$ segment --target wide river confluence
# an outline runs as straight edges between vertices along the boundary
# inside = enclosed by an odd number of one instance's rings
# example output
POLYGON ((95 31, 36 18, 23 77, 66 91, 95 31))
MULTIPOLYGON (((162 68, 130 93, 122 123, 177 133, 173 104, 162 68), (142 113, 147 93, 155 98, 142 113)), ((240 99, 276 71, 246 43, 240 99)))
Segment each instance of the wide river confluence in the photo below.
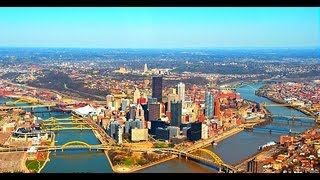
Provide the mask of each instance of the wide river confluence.
MULTIPOLYGON (((113 173, 110 165, 105 155, 102 151, 93 151, 89 152, 85 150, 71 150, 73 151, 55 152, 50 153, 50 160, 40 173, 70 173, 79 172, 102 173, 113 173)), ((238 162, 247 157, 257 152, 257 147, 271 141, 279 141, 280 134, 273 134, 262 132, 253 132, 243 131, 220 142, 215 146, 213 146, 207 148, 216 153, 225 163, 232 164, 238 162)), ((200 173, 217 172, 213 169, 189 160, 176 158, 172 160, 159 164, 149 168, 138 171, 138 173, 200 173)), ((77 140, 83 141, 89 144, 99 144, 99 142, 92 132, 91 130, 66 130, 55 132, 56 136, 56 144, 61 145, 67 142, 77 140)), ((300 132, 311 127, 313 120, 306 119, 302 120, 309 123, 288 123, 278 118, 274 118, 273 122, 263 126, 266 127, 289 129, 300 132)), ((242 98, 260 103, 273 103, 273 102, 265 98, 255 95, 254 90, 262 86, 262 84, 257 85, 247 86, 237 89, 242 98)), ((266 107, 273 114, 282 114, 304 116, 304 114, 299 111, 290 108, 278 106, 266 107)), ((66 118, 70 117, 70 114, 64 113, 51 113, 51 115, 45 113, 37 115, 44 119, 51 117, 62 118, 66 118)), ((3 103, 9 99, 0 98, 0 103, 3 103)))

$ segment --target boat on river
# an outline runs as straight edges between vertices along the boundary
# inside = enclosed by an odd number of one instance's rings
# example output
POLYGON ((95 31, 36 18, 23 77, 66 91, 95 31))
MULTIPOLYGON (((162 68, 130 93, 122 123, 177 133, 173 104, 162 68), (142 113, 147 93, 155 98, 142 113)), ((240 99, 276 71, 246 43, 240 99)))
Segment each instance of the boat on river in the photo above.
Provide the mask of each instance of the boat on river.
POLYGON ((267 147, 269 147, 277 144, 276 143, 275 141, 271 141, 267 143, 258 147, 258 150, 262 150, 267 147))

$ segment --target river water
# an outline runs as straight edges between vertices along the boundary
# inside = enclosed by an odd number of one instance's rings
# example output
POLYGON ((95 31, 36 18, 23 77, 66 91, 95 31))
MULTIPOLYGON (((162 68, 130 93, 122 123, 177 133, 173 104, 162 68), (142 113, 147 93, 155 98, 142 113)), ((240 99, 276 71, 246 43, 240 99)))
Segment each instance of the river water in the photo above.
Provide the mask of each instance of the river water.
MULTIPOLYGON (((262 132, 253 132, 243 131, 220 142, 215 146, 211 146, 207 148, 216 153, 225 163, 230 164, 236 163, 257 152, 257 148, 261 145, 265 144, 271 141, 279 141, 280 134, 273 134, 262 132)), ((193 169, 197 169, 196 173, 197 172, 215 172, 212 169, 205 166, 196 167, 195 165, 189 165, 187 169, 180 169, 176 171, 176 168, 171 167, 178 167, 182 164, 190 164, 190 160, 188 161, 181 159, 177 159, 163 163, 159 165, 146 169, 139 171, 144 173, 163 172, 194 172, 193 169)), ((277 128, 290 129, 301 132, 311 127, 314 121, 307 119, 302 120, 310 123, 304 123, 301 125, 300 123, 294 124, 290 123, 289 125, 286 121, 282 121, 280 117, 278 118, 273 118, 273 122, 267 125, 261 126, 262 127, 273 127, 277 128)), ((266 98, 260 97, 255 95, 255 90, 262 86, 262 83, 257 85, 247 86, 237 89, 237 90, 241 95, 242 98, 260 103, 262 104, 266 102, 268 104, 274 103, 266 98)), ((298 111, 291 108, 276 106, 271 107, 266 107, 271 113, 276 114, 299 115, 304 116, 304 114, 298 111)))
MULTIPOLYGON (((109 163, 105 155, 102 151, 92 151, 90 152, 86 150, 66 150, 63 152, 59 151, 50 153, 50 160, 42 170, 41 173, 68 173, 73 172, 78 173, 83 172, 98 173, 111 173, 113 172, 109 163)), ((85 142, 89 144, 100 144, 99 140, 95 136, 91 130, 64 130, 62 131, 55 131, 55 140, 56 145, 62 145, 68 142, 77 140, 85 142)), ((52 117, 62 119, 71 117, 70 113, 54 112, 49 113, 42 113, 36 114, 39 118, 46 119, 52 117)), ((0 105, 8 101, 13 101, 12 99, 0 97, 0 105)), ((35 112, 44 111, 48 110, 44 107, 39 108, 35 108, 35 112)), ((18 105, 28 105, 25 103, 18 103, 18 105)), ((27 111, 31 111, 31 109, 26 109, 27 111)), ((68 122, 67 120, 62 122, 68 122)))
MULTIPOLYGON (((44 173, 61 173, 80 172, 103 173, 112 173, 111 167, 104 153, 100 151, 93 151, 89 152, 85 150, 69 151, 66 150, 63 152, 50 153, 50 160, 41 172, 44 173)), ((244 131, 219 142, 217 146, 213 146, 207 148, 216 153, 225 163, 232 164, 238 162, 247 157, 257 152, 257 147, 271 141, 279 141, 280 134, 272 134, 264 132, 250 132, 244 131)), ((138 171, 138 173, 201 173, 216 172, 213 169, 183 158, 177 158, 172 160, 171 160, 143 170, 138 171)), ((56 131, 56 144, 61 145, 69 141, 78 140, 86 142, 89 144, 99 144, 99 141, 95 137, 91 130, 66 130, 62 131, 56 131)), ((303 120, 310 123, 303 123, 289 124, 285 121, 281 121, 281 118, 274 118, 273 123, 261 127, 267 127, 289 129, 300 132, 311 127, 312 120, 307 119, 303 120)), ((274 103, 263 97, 256 96, 253 88, 257 89, 263 85, 261 84, 239 88, 237 91, 241 94, 242 98, 261 103, 274 103)), ((304 114, 291 108, 274 106, 276 107, 266 107, 271 113, 276 114, 299 115, 304 116, 304 114)), ((38 115, 44 119, 51 117, 62 118, 70 117, 70 114, 59 113, 45 114, 46 113, 38 115)), ((8 100, 0 98, 0 104, 8 100)))
MULTIPOLYGON (((44 173, 62 173, 77 172, 100 173, 108 173, 113 172, 109 163, 103 151, 74 150, 66 150, 62 152, 60 151, 50 153, 50 160, 41 172, 44 173)), ((91 130, 64 130, 60 131, 55 131, 55 145, 62 145, 68 142, 73 141, 82 141, 92 145, 96 144, 100 144, 99 140, 95 136, 91 130)), ((53 117, 60 118, 66 118, 70 117, 70 114, 57 113, 53 117)), ((45 117, 41 117, 44 119, 49 118, 49 114, 45 114, 45 117)), ((67 120, 62 122, 68 122, 67 120)))

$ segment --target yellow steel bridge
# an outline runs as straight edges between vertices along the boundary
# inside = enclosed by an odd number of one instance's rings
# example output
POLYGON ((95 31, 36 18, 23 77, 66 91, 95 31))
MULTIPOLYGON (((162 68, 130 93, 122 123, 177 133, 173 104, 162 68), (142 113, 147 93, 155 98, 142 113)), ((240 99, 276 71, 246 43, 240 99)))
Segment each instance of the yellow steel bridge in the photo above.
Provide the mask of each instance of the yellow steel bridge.
POLYGON ((301 106, 299 104, 291 103, 277 104, 271 104, 263 103, 262 106, 264 107, 277 106, 284 107, 282 106, 289 107, 296 107, 301 106))
POLYGON ((71 116, 70 118, 66 118, 60 119, 52 117, 45 120, 43 120, 43 122, 41 125, 43 129, 55 131, 66 130, 81 130, 92 129, 96 129, 87 123, 89 122, 85 122, 83 118, 78 118, 71 116))
POLYGON ((223 161, 218 155, 211 151, 207 149, 199 148, 188 152, 172 148, 158 148, 160 149, 151 148, 154 150, 169 152, 175 154, 180 156, 178 157, 184 156, 187 158, 185 159, 191 158, 214 166, 220 169, 219 170, 219 171, 232 172, 237 172, 237 169, 234 167, 230 165, 224 163, 223 161))
POLYGON ((42 102, 39 100, 35 98, 24 96, 20 96, 22 97, 15 97, 18 98, 14 101, 10 101, 6 102, 6 105, 9 106, 14 106, 24 108, 30 108, 34 109, 32 108, 46 107, 48 108, 56 106, 56 104, 54 103, 44 104, 46 103, 42 102), (20 103, 23 102, 28 104, 30 105, 18 105, 16 104, 20 103))
POLYGON ((292 115, 278 114, 270 114, 270 116, 277 117, 283 117, 295 119, 300 118, 309 119, 316 120, 317 118, 316 117, 306 116, 292 115))
POLYGON ((72 127, 68 127, 59 125, 47 127, 45 126, 43 126, 43 129, 48 130, 54 131, 69 130, 91 130, 95 128, 89 127, 90 126, 79 124, 81 125, 77 125, 72 127))
MULTIPOLYGON (((224 163, 223 161, 218 155, 211 151, 207 149, 198 148, 188 152, 186 151, 181 150, 173 148, 135 148, 131 150, 138 151, 157 151, 166 152, 174 154, 179 155, 179 157, 184 156, 188 159, 189 158, 197 160, 201 162, 202 162, 213 165, 215 167, 219 168, 219 171, 232 172, 237 172, 237 169, 232 166, 229 165, 224 163)), ((55 151, 59 150, 63 151, 69 149, 87 149, 91 151, 92 150, 106 150, 123 148, 123 147, 115 145, 99 144, 92 145, 82 141, 74 140, 76 141, 71 141, 66 143, 62 145, 48 146, 36 146, 37 150, 40 151, 55 151)), ((26 151, 26 148, 22 148, 18 150, 20 151, 26 151)), ((10 151, 13 151, 18 149, 10 149, 6 148, 10 151)), ((2 151, 8 151, 6 150, 5 150, 2 147, 2 151)))
POLYGON ((30 104, 40 103, 39 102, 39 100, 37 99, 25 96, 21 96, 20 98, 12 102, 13 101, 10 101, 6 102, 6 105, 16 105, 18 103, 24 102, 30 104))
POLYGON ((43 122, 49 124, 47 123, 55 124, 53 123, 58 123, 66 121, 71 122, 69 121, 74 122, 82 122, 85 120, 82 118, 80 118, 72 116, 68 118, 59 118, 51 117, 47 119, 43 120, 43 122))
POLYGON ((101 144, 91 145, 85 142, 81 141, 71 141, 59 146, 39 146, 37 147, 38 151, 47 151, 62 150, 62 151, 66 149, 80 149, 97 150, 105 150, 110 149, 113 147, 111 146, 101 144))

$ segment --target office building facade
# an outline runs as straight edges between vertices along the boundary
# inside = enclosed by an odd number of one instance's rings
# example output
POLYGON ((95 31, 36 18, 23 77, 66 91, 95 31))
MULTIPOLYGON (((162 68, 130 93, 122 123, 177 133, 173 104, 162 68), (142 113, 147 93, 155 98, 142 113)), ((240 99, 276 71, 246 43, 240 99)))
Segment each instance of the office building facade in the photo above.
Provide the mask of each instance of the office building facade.
POLYGON ((150 103, 149 110, 149 119, 150 121, 159 119, 160 117, 161 108, 161 104, 159 103, 152 103, 151 105, 150 103))
POLYGON ((165 141, 169 140, 169 131, 168 129, 159 127, 159 128, 156 129, 156 133, 155 133, 156 135, 156 139, 159 140, 165 141))
POLYGON ((155 135, 156 133, 156 129, 160 127, 162 128, 166 128, 168 125, 167 126, 166 122, 158 120, 153 120, 155 121, 150 121, 151 123, 151 127, 149 132, 151 133, 149 134, 155 135))
POLYGON ((205 115, 208 119, 212 118, 214 114, 213 111, 214 106, 213 105, 213 97, 210 92, 206 92, 205 97, 205 115))
POLYGON ((157 98, 158 103, 159 102, 162 102, 162 83, 163 79, 162 76, 155 76, 153 77, 152 78, 152 96, 153 98, 157 98))
POLYGON ((178 84, 178 100, 182 102, 182 106, 184 107, 185 99, 185 84, 181 82, 178 84))
POLYGON ((201 134, 202 127, 202 123, 200 122, 194 122, 190 124, 191 127, 190 128, 187 132, 187 138, 191 141, 197 141, 201 139, 202 132, 201 134))
POLYGON ((179 102, 171 102, 171 120, 170 124, 173 126, 175 126, 180 127, 181 123, 182 109, 182 101, 177 101, 179 102))

